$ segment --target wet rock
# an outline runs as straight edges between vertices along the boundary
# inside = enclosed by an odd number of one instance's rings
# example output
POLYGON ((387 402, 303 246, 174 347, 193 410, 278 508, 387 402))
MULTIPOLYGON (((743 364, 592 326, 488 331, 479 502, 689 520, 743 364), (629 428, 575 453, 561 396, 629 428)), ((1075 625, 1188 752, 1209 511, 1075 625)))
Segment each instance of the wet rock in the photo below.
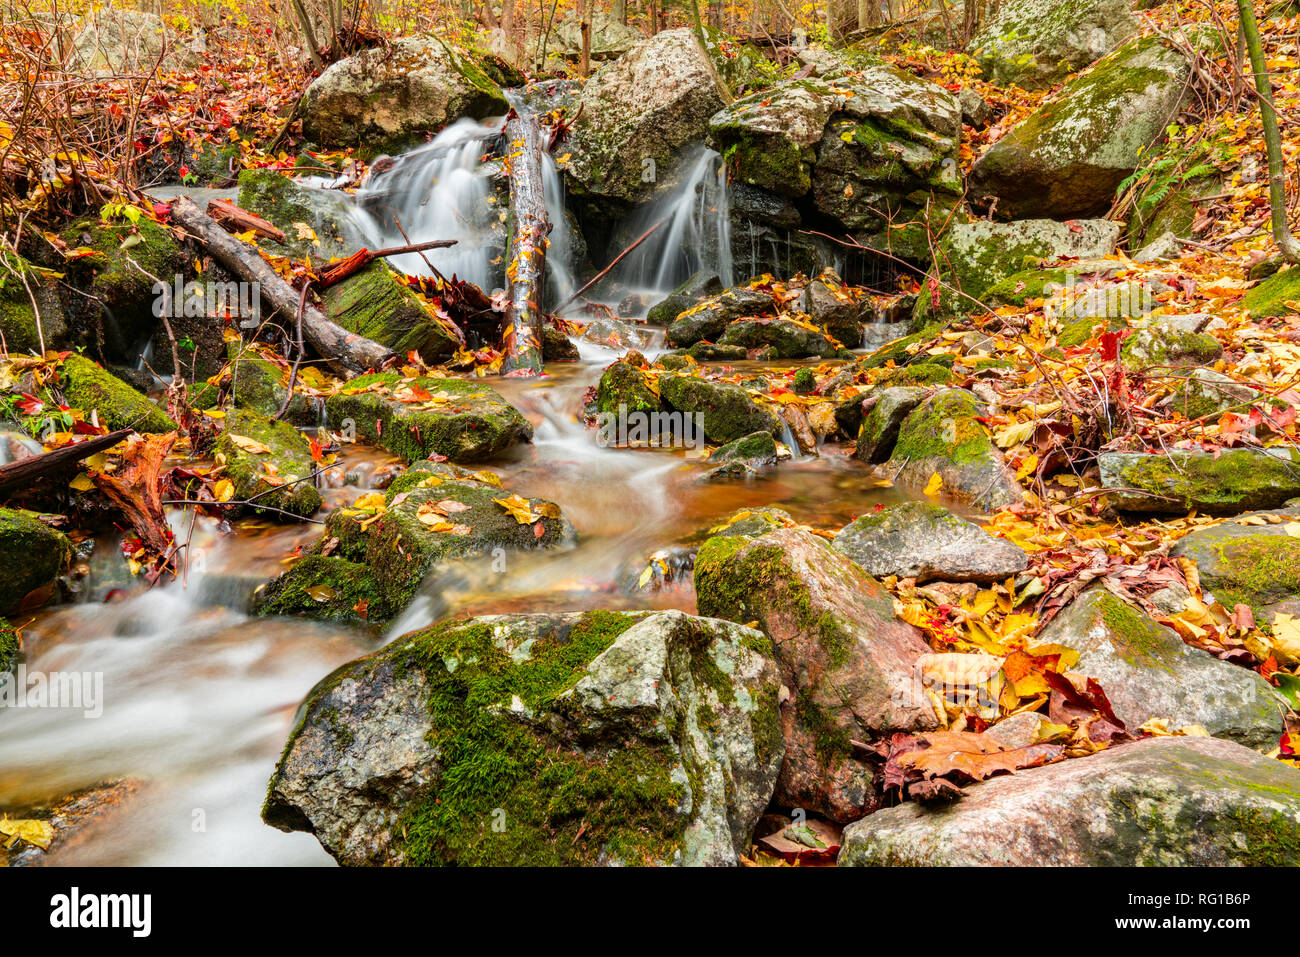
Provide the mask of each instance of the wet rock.
POLYGON ((72 546, 67 536, 40 521, 35 513, 13 509, 0 509, 0 615, 12 615, 39 607, 54 597, 60 575, 67 571, 72 557, 72 546))
POLYGON ((805 530, 784 527, 755 538, 734 535, 709 539, 699 551, 695 569, 695 586, 700 614, 756 623, 769 639, 790 699, 781 708, 787 754, 773 801, 779 806, 804 808, 842 822, 860 817, 870 799, 872 769, 853 755, 850 740, 868 741, 896 730, 922 730, 936 726, 935 712, 923 695, 910 695, 916 661, 930 650, 915 629, 895 618, 890 595, 857 565, 805 530))
POLYGON ((708 299, 679 314, 666 333, 666 344, 676 347, 690 346, 703 340, 715 342, 721 337, 731 322, 740 318, 773 316, 776 312, 776 304, 769 293, 745 287, 735 287, 708 299))
POLYGON ((509 109, 500 87, 473 56, 430 35, 401 38, 392 43, 368 49, 333 64, 307 89, 301 109, 305 134, 315 143, 332 148, 363 146, 378 151, 395 151, 412 144, 421 134, 436 131, 458 118, 504 114, 509 109))
POLYGON ((448 325, 438 320, 413 291, 400 281, 383 261, 376 261, 349 278, 326 289, 320 296, 327 317, 345 329, 383 345, 400 355, 415 351, 428 363, 435 363, 452 355, 460 345, 460 339, 448 325))
POLYGON ((1215 454, 1200 452, 1172 451, 1165 454, 1103 452, 1098 458, 1102 487, 1111 490, 1107 497, 1112 506, 1122 511, 1171 514, 1183 514, 1193 509, 1213 514, 1234 514, 1248 510, 1273 508, 1300 494, 1300 452, 1277 449, 1232 449, 1215 454))
POLYGON ((655 182, 668 182, 681 158, 681 148, 704 137, 710 117, 726 104, 730 98, 702 45, 690 29, 674 29, 661 32, 602 68, 587 81, 579 100, 579 113, 567 144, 572 159, 566 169, 575 193, 593 195, 623 203, 644 201, 651 193, 655 182), (647 181, 646 170, 652 168, 654 176, 647 181))
POLYGON ((808 315, 809 319, 846 347, 855 348, 860 344, 862 337, 862 324, 860 320, 862 305, 853 295, 849 288, 833 271, 828 269, 807 284, 796 301, 798 310, 808 315))
POLYGON ((1067 218, 1102 214, 1112 205, 1118 184, 1137 168, 1142 152, 1163 135, 1187 92, 1190 63, 1182 53, 1164 46, 1160 39, 1153 37, 1131 41, 1097 64, 1090 72, 1067 83, 1052 101, 1040 107, 987 150, 973 165, 969 178, 972 200, 997 201, 997 214, 1012 218, 1043 217, 1067 218))
POLYGON ((518 442, 532 441, 532 427, 522 414, 488 386, 480 382, 446 378, 419 377, 408 379, 396 373, 380 373, 356 377, 326 402, 331 421, 341 425, 349 419, 357 435, 377 443, 409 462, 437 454, 455 462, 476 462, 499 455, 518 442))
POLYGON ((1040 642, 1068 646, 1081 654, 1073 670, 1098 680, 1118 717, 1132 730, 1152 718, 1169 718, 1171 728, 1199 724, 1212 735, 1257 748, 1274 746, 1283 731, 1283 711, 1268 684, 1254 671, 1220 660, 1183 642, 1178 634, 1099 586, 1091 588, 1072 601, 1039 635, 1040 642))
POLYGON ((1186 557, 1195 563, 1199 573, 1201 587, 1230 610, 1238 603, 1248 604, 1259 623, 1269 625, 1278 612, 1300 616, 1300 539, 1291 534, 1300 518, 1300 508, 1291 507, 1273 512, 1251 513, 1217 526, 1196 530, 1178 541, 1170 550, 1171 557, 1186 557))
POLYGON ((578 348, 569 337, 561 330, 548 324, 543 327, 542 334, 542 352, 544 361, 577 361, 581 357, 578 348))
POLYGON ((572 542, 574 532, 556 504, 542 499, 522 499, 518 515, 502 506, 499 500, 510 501, 515 493, 501 487, 495 475, 444 464, 416 462, 385 491, 382 515, 373 509, 339 508, 328 515, 323 536, 308 553, 328 561, 303 561, 268 585, 254 603, 261 614, 304 614, 310 617, 344 619, 355 616, 378 622, 395 616, 409 603, 428 574, 440 564, 471 557, 558 546, 572 542), (365 616, 355 606, 366 599, 365 616))
POLYGON ((721 281, 716 273, 708 270, 700 270, 687 279, 665 298, 651 306, 646 315, 647 322, 665 327, 671 325, 678 315, 698 304, 702 299, 719 294, 724 290, 721 281))
MULTIPOLYGON (((857 439, 853 457, 868 464, 882 464, 890 458, 902 424, 928 394, 927 388, 897 386, 880 389, 869 396, 874 400, 867 415, 858 414, 859 423, 856 433, 857 439)), ((852 414, 841 419, 837 408, 837 420, 847 427, 851 427, 852 414)), ((860 411, 863 397, 858 395, 854 400, 860 411)))
POLYGON ((25 260, 11 255, 6 261, 5 279, 0 285, 0 332, 8 352, 14 355, 25 353, 43 354, 42 339, 45 349, 55 349, 67 344, 67 322, 54 283, 46 278, 25 260))
MULTIPOLYGON (((0 682, 13 670, 18 662, 18 658, 21 653, 21 646, 18 634, 8 622, 0 617, 0 682)), ((0 522, 3 522, 3 516, 0 516, 0 522)))
POLYGON ((660 395, 664 402, 674 410, 689 415, 701 415, 705 435, 711 441, 721 443, 730 442, 757 431, 767 432, 775 436, 783 433, 782 424, 775 414, 757 404, 743 388, 727 383, 715 382, 689 375, 661 375, 659 382, 660 395))
POLYGON ((158 405, 87 358, 74 354, 67 357, 60 367, 59 387, 70 407, 82 409, 88 421, 94 413, 99 424, 111 430, 132 428, 139 432, 163 433, 176 430, 177 426, 158 405))
POLYGON ((238 201, 240 208, 266 219, 284 232, 287 240, 283 243, 264 238, 260 243, 276 253, 295 256, 341 257, 353 254, 366 245, 366 240, 351 222, 347 201, 339 192, 304 186, 279 170, 240 170, 238 201), (299 234, 298 222, 312 228, 317 241, 299 234))
POLYGON ((744 361, 748 356, 748 350, 745 346, 733 345, 722 345, 706 342, 698 342, 687 349, 683 354, 699 362, 725 362, 744 361))
POLYGON ((621 360, 610 365, 602 375, 597 386, 594 411, 608 415, 623 415, 634 413, 649 415, 660 411, 660 399, 651 388, 643 371, 621 360))
POLYGON ((590 322, 583 329, 581 337, 584 341, 597 345, 619 350, 634 349, 643 349, 649 346, 653 341, 652 333, 644 325, 630 321, 611 319, 598 319, 590 322))
POLYGON ((925 487, 936 472, 942 480, 944 493, 975 507, 989 510, 1023 501, 1023 492, 1006 467, 1002 455, 977 417, 983 415, 982 406, 972 393, 960 389, 942 389, 921 402, 903 422, 887 466, 897 481, 918 487, 925 487))
POLYGON ((1188 737, 1157 737, 985 782, 970 789, 967 798, 938 810, 910 803, 876 813, 845 829, 839 865, 1031 865, 1038 866, 1231 865, 1294 865, 1300 862, 1300 775, 1293 769, 1226 740, 1188 737))
POLYGON ((729 324, 718 339, 718 345, 740 345, 748 349, 769 347, 771 356, 777 359, 787 359, 813 357, 826 358, 848 355, 848 351, 821 332, 785 318, 739 319, 729 324))
POLYGON ((998 8, 996 13, 970 43, 968 50, 980 65, 984 79, 1002 86, 1016 85, 1026 89, 1048 89, 1070 74, 1082 69, 1113 50, 1137 33, 1137 24, 1130 0, 1010 0, 998 8))
POLYGON ((878 577, 893 575, 922 582, 936 579, 956 582, 971 581, 986 584, 1004 580, 1023 571, 1027 564, 1027 554, 1013 543, 990 535, 978 526, 955 515, 942 507, 922 502, 905 502, 864 514, 840 531, 832 546, 851 558, 869 574, 878 577))
POLYGON ((0 847, 0 866, 14 867, 59 865, 62 855, 88 845, 103 834, 103 828, 115 812, 140 793, 143 785, 138 779, 125 778, 90 786, 37 804, 20 807, 0 807, 0 818, 38 820, 48 824, 52 832, 52 838, 48 847, 43 849, 22 841, 8 848, 0 847))
POLYGON ((247 409, 236 409, 225 418, 226 429, 218 439, 214 449, 219 464, 224 464, 224 474, 234 485, 236 499, 247 500, 255 498, 254 513, 277 517, 277 513, 264 510, 275 509, 296 516, 309 517, 322 505, 322 499, 311 476, 316 468, 308 441, 293 426, 247 409))
POLYGON ((730 623, 668 612, 628 614, 596 611, 578 614, 492 616, 443 624, 408 636, 336 672, 310 692, 271 782, 263 817, 277 828, 310 832, 343 864, 471 865, 738 864, 769 801, 783 754, 778 703, 779 678, 761 633, 730 623))
POLYGON ((773 467, 777 460, 777 445, 771 433, 759 431, 719 447, 710 454, 707 461, 716 466, 707 473, 705 477, 714 480, 746 476, 773 467))

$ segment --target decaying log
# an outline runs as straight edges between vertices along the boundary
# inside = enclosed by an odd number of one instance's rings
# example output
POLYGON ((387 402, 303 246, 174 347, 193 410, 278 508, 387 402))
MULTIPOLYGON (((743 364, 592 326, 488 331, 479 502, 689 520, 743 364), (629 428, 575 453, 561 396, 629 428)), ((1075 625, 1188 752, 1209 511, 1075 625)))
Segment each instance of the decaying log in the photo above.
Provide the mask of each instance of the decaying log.
MULTIPOLYGON (((187 198, 181 196, 171 205, 171 222, 184 228, 197 243, 226 269, 241 280, 258 284, 262 300, 291 320, 296 316, 300 294, 287 282, 253 249, 229 234, 187 198)), ((307 302, 303 308, 302 321, 304 336, 327 362, 341 371, 354 373, 378 368, 392 355, 390 350, 371 340, 347 331, 330 320, 316 307, 307 302)))
POLYGON ((30 456, 0 467, 0 491, 6 491, 11 488, 28 484, 40 477, 76 463, 92 455, 114 446, 132 433, 132 429, 123 429, 104 435, 91 438, 47 452, 30 456))
POLYGON ((521 117, 512 113, 505 126, 509 172, 510 212, 509 244, 507 258, 507 329, 503 375, 534 376, 542 371, 541 339, 543 286, 546 243, 551 228, 546 211, 542 171, 543 131, 536 116, 521 117))
POLYGON ((260 236, 283 243, 288 240, 284 233, 267 220, 241 208, 231 201, 223 199, 213 199, 208 203, 207 214, 230 231, 240 233, 251 230, 260 236))

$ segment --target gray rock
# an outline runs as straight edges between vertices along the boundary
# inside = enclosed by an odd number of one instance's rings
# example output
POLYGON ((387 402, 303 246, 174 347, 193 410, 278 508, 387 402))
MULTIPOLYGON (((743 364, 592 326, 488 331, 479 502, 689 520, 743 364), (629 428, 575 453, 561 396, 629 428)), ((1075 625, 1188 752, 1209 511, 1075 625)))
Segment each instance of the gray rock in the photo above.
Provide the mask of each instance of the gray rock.
POLYGON ((650 307, 646 315, 647 321, 658 325, 669 326, 679 314, 697 304, 706 297, 720 294, 723 290, 721 281, 717 274, 708 270, 701 270, 692 275, 666 297, 650 307))
POLYGON ((1137 21, 1132 13, 1130 0, 1008 0, 998 7, 996 13, 971 42, 968 49, 980 65, 984 79, 1002 85, 1014 84, 1027 89, 1047 88, 1110 52, 1137 33, 1137 21))
POLYGON ((747 349, 769 347, 771 358, 786 359, 813 357, 828 358, 849 354, 829 338, 825 334, 779 317, 772 318, 742 319, 731 322, 716 342, 720 345, 741 345, 747 349))
POLYGON ((861 311, 863 306, 851 293, 848 288, 833 270, 826 270, 818 277, 808 282, 796 300, 796 308, 807 315, 812 321, 845 346, 855 348, 860 345, 862 337, 861 311))
MULTIPOLYGON (((874 401, 869 412, 861 418, 853 457, 868 464, 880 464, 889 460, 903 422, 928 394, 928 390, 923 388, 898 386, 878 390, 869 397, 874 401)), ((854 401, 860 406, 863 400, 861 396, 857 396, 854 401)))
POLYGON ((1156 323, 1147 328, 1139 330, 1125 340, 1121 351, 1125 364, 1136 370, 1158 367, 1185 368, 1210 364, 1222 356, 1223 348, 1220 342, 1209 334, 1182 332, 1167 324, 1156 323))
POLYGON ((1300 775, 1293 769, 1231 742, 1204 738, 1168 737, 1145 739, 1096 754, 993 779, 971 788, 966 799, 938 809, 910 803, 875 813, 845 829, 840 866, 1101 865, 1300 865, 1300 775))
POLYGON ((699 303, 678 314, 666 334, 666 342, 672 347, 686 347, 705 340, 716 343, 732 321, 742 318, 772 316, 776 311, 776 304, 769 293, 740 286, 728 289, 699 303))
POLYGON ((333 673, 307 696, 270 786, 263 818, 277 828, 311 832, 340 863, 539 865, 632 864, 737 865, 773 792, 783 753, 777 700, 779 677, 759 632, 735 624, 668 612, 495 616, 451 622, 406 637, 333 673))
POLYGON ((771 433, 760 431, 748 435, 719 447, 710 454, 707 461, 716 466, 704 476, 711 480, 745 476, 773 467, 777 460, 777 445, 771 433))
POLYGON ((958 97, 962 113, 963 122, 975 128, 982 128, 986 126, 992 121, 994 114, 993 109, 981 95, 972 88, 966 87, 959 92, 958 97))
POLYGON ((1124 511, 1171 514, 1185 513, 1193 509, 1214 514, 1233 514, 1251 510, 1273 508, 1300 494, 1300 453, 1282 448, 1269 450, 1245 448, 1227 450, 1216 455, 1202 452, 1174 451, 1164 454, 1106 452, 1098 456, 1101 487, 1112 490, 1107 497, 1114 508, 1124 511))
POLYGON ((1255 748, 1273 747, 1284 730, 1283 711, 1269 685, 1255 672, 1216 658, 1183 642, 1179 635, 1100 587, 1092 587, 1074 600, 1038 635, 1041 643, 1065 645, 1081 653, 1074 670, 1099 681, 1117 715, 1132 731, 1151 718, 1168 718, 1172 728, 1198 724, 1212 734, 1255 748))
POLYGON ((987 729, 986 734, 995 740, 1006 750, 1013 750, 1025 747, 1035 743, 1037 733, 1045 718, 1037 712, 1021 712, 998 721, 987 729))
POLYGON ((185 46, 177 44, 158 15, 130 10, 110 10, 106 8, 95 11, 89 23, 75 38, 70 61, 72 68, 97 73, 150 73, 161 60, 163 70, 193 69, 202 60, 185 46))
POLYGON ((1230 610, 1238 603, 1248 604, 1260 624, 1271 624, 1276 613, 1300 615, 1300 540, 1287 529, 1300 521, 1300 507, 1293 506, 1274 511, 1250 513, 1216 526, 1196 530, 1178 541, 1170 550, 1171 557, 1186 557, 1195 563, 1199 573, 1201 587, 1230 610))
POLYGON ((1263 394, 1260 390, 1240 383, 1229 377, 1212 369, 1198 368, 1191 371, 1167 401, 1166 407, 1170 412, 1178 411, 1188 420, 1224 412, 1233 408, 1245 412, 1252 402, 1263 394))
POLYGON ((1167 259, 1177 259, 1183 255, 1184 245, 1172 231, 1167 231, 1148 243, 1132 256, 1134 262, 1144 263, 1167 259))
POLYGON ((935 580, 992 583, 1014 576, 1027 566, 1027 554, 1013 543, 992 536, 979 527, 938 506, 916 501, 887 506, 882 511, 866 513, 840 531, 834 540, 833 547, 847 555, 874 577, 896 576, 921 582, 935 580))

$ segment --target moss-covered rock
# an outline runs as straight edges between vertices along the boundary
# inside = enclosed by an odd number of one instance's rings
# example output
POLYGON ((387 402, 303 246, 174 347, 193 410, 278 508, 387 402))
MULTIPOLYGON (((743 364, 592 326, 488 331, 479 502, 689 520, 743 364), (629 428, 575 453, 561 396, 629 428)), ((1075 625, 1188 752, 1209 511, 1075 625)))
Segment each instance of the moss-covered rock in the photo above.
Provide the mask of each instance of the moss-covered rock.
POLYGON ((894 730, 920 730, 936 726, 936 718, 924 695, 909 695, 915 661, 929 650, 915 629, 895 618, 888 592, 853 562, 804 529, 781 528, 755 538, 733 535, 710 538, 698 551, 694 576, 699 614, 756 623, 769 638, 784 684, 793 694, 782 713, 787 755, 774 800, 780 806, 805 808, 840 821, 852 820, 869 810, 871 769, 853 754, 850 740, 868 741, 894 730))
POLYGON ((685 347, 705 340, 716 342, 732 321, 742 318, 770 316, 776 314, 776 305, 771 295, 763 291, 742 286, 729 289, 681 312, 668 329, 665 337, 668 346, 685 347))
POLYGON ((308 695, 270 785, 263 819, 281 829, 309 831, 342 863, 428 865, 737 864, 771 795, 783 752, 778 705, 779 680, 762 635, 750 628, 676 613, 592 613, 498 616, 450 622, 408 636, 330 675, 308 695))
POLYGON ((992 509, 1021 501, 1024 494, 1006 467, 1002 455, 978 419, 983 413, 979 400, 971 393, 960 389, 944 389, 935 393, 918 405, 903 421, 887 466, 897 481, 924 488, 937 473, 942 480, 944 494, 979 508, 992 509))
POLYGON ((651 414, 660 411, 659 398, 650 387, 644 373, 639 369, 621 360, 610 365, 602 375, 597 386, 594 411, 608 415, 616 415, 628 413, 651 414))
POLYGON ((278 169, 241 170, 238 177, 239 189, 238 203, 242 209, 266 219, 284 232, 286 239, 283 244, 266 238, 259 241, 272 251, 297 257, 313 255, 324 258, 349 255, 366 243, 350 222, 346 201, 335 192, 303 186, 278 169), (315 241, 299 229, 300 222, 315 234, 315 241))
POLYGON ((59 387, 69 406, 83 411, 88 419, 94 414, 99 424, 111 430, 130 428, 142 433, 163 433, 176 430, 177 426, 158 405, 87 358, 77 355, 70 355, 60 365, 59 387))
POLYGON ((1009 0, 997 8, 994 15, 969 44, 968 49, 981 67, 984 79, 1003 86, 1016 85, 1026 89, 1049 88, 1114 49, 1138 31, 1130 0, 1009 0))
POLYGON ((777 461, 777 443, 770 433, 761 431, 748 435, 715 449, 709 456, 708 463, 713 466, 704 477, 709 480, 721 480, 747 476, 772 467, 777 461))
POLYGON ((1202 588, 1231 610, 1237 603, 1248 604, 1262 628, 1269 628, 1276 613, 1300 615, 1300 540, 1287 533, 1287 526, 1300 519, 1300 510, 1288 509, 1280 513, 1254 513, 1242 517, 1242 522, 1226 522, 1220 525, 1195 531, 1178 541, 1170 551, 1172 558, 1186 557, 1196 564, 1202 588), (1277 524, 1244 524, 1260 518, 1277 520, 1277 524))
POLYGON ((503 453, 517 442, 532 441, 532 427, 522 414, 483 382, 431 377, 405 378, 396 373, 378 373, 355 378, 326 402, 332 423, 343 428, 349 420, 358 435, 375 442, 409 462, 438 454, 456 463, 481 461, 503 453))
POLYGON ((1107 498, 1116 509, 1148 513, 1181 514, 1194 509, 1214 514, 1233 514, 1254 509, 1273 508, 1300 494, 1300 452, 1281 448, 1272 450, 1234 449, 1213 453, 1174 451, 1164 454, 1128 453, 1103 453, 1098 458, 1102 487, 1111 490, 1107 498))
POLYGON ((226 428, 213 448, 219 463, 224 464, 225 474, 233 483, 237 500, 256 500, 251 507, 255 513, 273 516, 286 512, 294 516, 308 517, 321 507, 322 499, 311 476, 316 468, 308 441, 291 425, 247 409, 236 409, 225 418, 226 428))
MULTIPOLYGON (((269 359, 254 345, 233 340, 227 344, 230 378, 230 393, 235 406, 272 417, 278 416, 287 396, 288 370, 269 359)), ((314 403, 305 396, 295 392, 284 417, 285 421, 298 426, 315 426, 321 417, 314 403)), ((195 392, 192 401, 197 409, 210 408, 215 404, 217 389, 204 382, 195 392)))
POLYGON ((311 553, 299 561, 291 571, 274 579, 254 595, 254 611, 261 615, 304 615, 314 619, 351 622, 382 621, 392 617, 400 610, 391 605, 367 565, 348 561, 342 558, 311 553))
POLYGON ((345 329, 386 346, 400 356, 415 350, 426 362, 434 363, 453 354, 459 346, 459 339, 446 325, 438 320, 412 290, 399 280, 383 262, 377 260, 358 273, 324 291, 322 301, 327 316, 345 329))
POLYGON ((0 618, 0 680, 14 668, 17 663, 21 648, 18 634, 6 620, 0 618))
MULTIPOLYGON (((903 422, 927 396, 926 388, 893 386, 873 391, 870 396, 871 406, 868 414, 859 417, 860 424, 856 432, 856 444, 853 456, 858 460, 872 464, 882 464, 890 458, 903 422)), ((851 420, 852 416, 845 416, 844 421, 851 420)), ((864 401, 859 397, 858 406, 864 401)))
POLYGON ((1294 267, 1280 271, 1251 289, 1241 300, 1241 308, 1256 317, 1284 316, 1294 313, 1298 309, 1286 303, 1300 303, 1300 268, 1294 267))
POLYGON ((775 414, 763 408, 742 387, 732 384, 712 381, 688 374, 662 375, 658 381, 661 399, 674 410, 689 415, 701 415, 705 434, 710 441, 721 443, 730 442, 757 431, 765 431, 775 436, 782 434, 782 424, 775 414))
POLYGON ((691 276, 664 298, 650 307, 646 316, 647 322, 667 327, 672 324, 679 314, 696 305, 704 298, 716 295, 723 291, 721 280, 715 272, 701 270, 691 276))
POLYGON ((767 347, 774 359, 847 357, 851 354, 840 344, 822 332, 812 329, 786 318, 740 319, 729 324, 718 341, 718 345, 740 345, 748 349, 767 347))
POLYGON ((1143 153, 1162 136, 1187 94, 1190 63, 1184 54, 1168 47, 1157 37, 1132 40, 1069 83, 1057 94, 990 147, 974 164, 969 177, 972 199, 990 201, 996 197, 998 215, 1014 218, 1044 216, 1062 219, 1100 214, 1110 207, 1119 184, 1136 169, 1143 153))
POLYGON ((1169 411, 1181 414, 1184 419, 1192 420, 1204 417, 1213 417, 1231 409, 1244 412, 1262 395, 1260 391, 1237 382, 1228 376, 1210 369, 1194 369, 1182 381, 1168 399, 1165 406, 1169 411))
POLYGON ((67 570, 72 556, 72 548, 67 536, 43 523, 33 513, 11 509, 0 509, 0 616, 33 609, 47 602, 54 596, 59 577, 67 570))
POLYGON ((67 323, 57 292, 52 283, 29 263, 19 257, 10 255, 0 265, 0 334, 3 338, 3 349, 11 354, 26 353, 42 353, 42 338, 46 349, 54 349, 66 343, 67 323))
POLYGON ((331 65, 308 89, 301 106, 305 134, 314 142, 327 147, 362 147, 376 151, 396 152, 415 143, 421 135, 436 131, 458 118, 504 114, 509 108, 502 90, 472 54, 432 36, 412 36, 363 51, 331 65))
POLYGON ((911 802, 875 813, 845 829, 840 866, 1143 866, 1296 866, 1300 861, 1300 775, 1293 768, 1234 743, 1213 738, 1159 737, 1107 749, 1101 753, 993 779, 974 787, 960 803, 935 808, 911 802))
POLYGON ((1182 368, 1207 365, 1222 357, 1223 347, 1217 339, 1208 334, 1181 331, 1166 324, 1157 324, 1141 330, 1126 338, 1121 349, 1121 355, 1125 365, 1137 371, 1158 367, 1182 368))

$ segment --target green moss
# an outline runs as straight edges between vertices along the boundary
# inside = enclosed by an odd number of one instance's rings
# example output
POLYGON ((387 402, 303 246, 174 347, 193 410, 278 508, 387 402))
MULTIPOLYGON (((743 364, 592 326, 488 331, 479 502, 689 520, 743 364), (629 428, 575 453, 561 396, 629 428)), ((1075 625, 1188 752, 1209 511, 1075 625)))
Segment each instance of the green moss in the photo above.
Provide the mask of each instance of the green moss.
POLYGON ((1282 811, 1243 807, 1228 809, 1227 815, 1232 826, 1245 837, 1246 850, 1237 863, 1254 867, 1294 867, 1300 864, 1300 832, 1297 828, 1294 815, 1282 811))
POLYGON ((304 615, 313 619, 353 622, 386 620, 400 611, 387 602, 368 566, 333 557, 309 555, 298 562, 290 572, 275 579, 254 598, 254 610, 260 615, 304 615))
POLYGON ((78 280, 89 284, 91 294, 103 302, 118 323, 132 328, 153 323, 152 309, 155 278, 169 283, 186 270, 188 261, 169 229, 143 217, 133 224, 123 219, 103 224, 97 217, 92 216, 76 221, 61 235, 70 248, 88 247, 98 254, 71 260, 68 267, 70 274, 78 280))
POLYGON ((1121 355, 1126 365, 1136 370, 1165 366, 1205 365, 1214 362, 1223 354, 1222 346, 1217 339, 1208 334, 1179 331, 1168 327, 1153 327, 1139 332, 1128 337, 1121 348, 1121 355))
POLYGON ((1293 267, 1280 271, 1251 289, 1241 300, 1241 308, 1256 317, 1281 316, 1296 312, 1295 308, 1286 304, 1300 302, 1300 267, 1293 267))
MULTIPOLYGON (((1134 489, 1168 500, 1155 509, 1144 501, 1140 509, 1174 512, 1195 508, 1212 513, 1237 513, 1251 509, 1274 508, 1297 494, 1296 470, 1300 465, 1300 456, 1279 457, 1247 449, 1232 449, 1215 455, 1177 452, 1136 456, 1123 460, 1115 475, 1105 483, 1109 488, 1134 489)), ((1132 508, 1134 503, 1121 492, 1115 492, 1117 508, 1132 508)))
POLYGON ((1211 589, 1219 600, 1230 608, 1238 602, 1246 604, 1262 619, 1267 617, 1265 607, 1300 594, 1300 542, 1287 535, 1260 534, 1229 538, 1214 547, 1218 561, 1210 573, 1202 575, 1202 586, 1211 589))
POLYGON ((15 667, 21 648, 18 634, 4 619, 0 619, 0 679, 15 667))
POLYGON ((326 289, 322 296, 322 303, 329 318, 347 330, 379 343, 399 354, 415 351, 427 362, 435 362, 454 353, 459 344, 455 335, 432 315, 414 292, 397 278, 382 260, 376 260, 355 275, 326 289))
POLYGON ((1094 600, 1097 613, 1109 632, 1120 656, 1130 665, 1160 668, 1173 674, 1174 670, 1166 659, 1167 634, 1161 626, 1137 612, 1133 607, 1108 592, 1103 592, 1094 600))
POLYGON ((553 704, 582 677, 588 664, 639 618, 635 616, 593 611, 579 619, 568 633, 541 634, 529 644, 526 660, 519 661, 495 642, 489 625, 455 623, 439 626, 411 640, 398 666, 420 669, 429 687, 430 743, 438 750, 441 773, 429 796, 408 808, 400 827, 409 864, 514 865, 553 866, 589 864, 609 859, 635 864, 666 863, 680 843, 688 817, 677 810, 686 790, 672 774, 676 764, 669 747, 642 744, 623 748, 604 758, 592 758, 540 727, 506 717, 516 695, 527 710, 553 704))
POLYGON ((995 452, 991 438, 976 418, 979 414, 978 399, 963 390, 949 389, 936 394, 917 407, 903 422, 890 461, 919 462, 933 458, 943 458, 958 466, 986 460, 995 452))
POLYGON ((12 509, 0 509, 0 614, 9 614, 41 606, 53 596, 57 578, 67 570, 72 556, 72 547, 68 537, 40 521, 33 513, 12 509))
POLYGON ((805 395, 815 391, 817 384, 816 377, 813 371, 808 368, 800 368, 796 373, 793 380, 793 390, 798 394, 805 395))
POLYGON ((66 332, 66 322, 57 292, 35 267, 15 255, 6 254, 0 268, 0 333, 3 337, 3 348, 12 354, 23 353, 40 353, 42 336, 47 350, 61 345, 66 332))
POLYGON ((926 361, 915 362, 886 373, 877 380, 876 388, 920 386, 949 385, 954 379, 954 375, 949 367, 931 360, 939 357, 926 357, 926 361))
POLYGON ((1057 337, 1057 344, 1064 349, 1071 349, 1078 348, 1098 334, 1097 327, 1102 326, 1102 332, 1118 331, 1128 327, 1121 321, 1092 318, 1084 318, 1066 324, 1057 337))
POLYGON ((705 436, 711 441, 723 443, 732 441, 757 431, 765 431, 774 435, 781 434, 781 425, 774 414, 757 405, 741 387, 727 383, 709 381, 690 375, 675 374, 662 376, 658 383, 662 399, 675 410, 688 414, 702 414, 705 436))
POLYGON ((644 373, 627 363, 620 361, 612 364, 602 375, 597 387, 595 408, 598 412, 608 415, 618 415, 622 410, 631 413, 650 414, 660 411, 658 396, 649 388, 644 373))
POLYGON ((226 476, 234 483, 236 498, 246 500, 255 499, 254 512, 274 516, 279 513, 266 510, 273 509, 304 517, 312 515, 323 503, 311 475, 316 470, 308 442, 293 426, 246 409, 237 409, 226 417, 226 429, 216 443, 214 452, 224 460, 226 476), (270 452, 250 452, 231 437, 240 436, 269 448, 270 452))
POLYGON ((162 433, 176 430, 178 426, 153 402, 90 360, 78 355, 69 355, 60 368, 60 388, 69 406, 80 409, 90 418, 92 412, 96 414, 98 422, 111 430, 132 428, 139 432, 162 433))
POLYGON ((933 323, 916 332, 888 343, 859 360, 855 364, 857 368, 866 369, 883 368, 891 362, 900 366, 914 362, 919 363, 933 362, 936 357, 927 356, 923 350, 917 349, 914 353, 908 351, 909 347, 922 345, 935 338, 944 328, 942 323, 933 323))

